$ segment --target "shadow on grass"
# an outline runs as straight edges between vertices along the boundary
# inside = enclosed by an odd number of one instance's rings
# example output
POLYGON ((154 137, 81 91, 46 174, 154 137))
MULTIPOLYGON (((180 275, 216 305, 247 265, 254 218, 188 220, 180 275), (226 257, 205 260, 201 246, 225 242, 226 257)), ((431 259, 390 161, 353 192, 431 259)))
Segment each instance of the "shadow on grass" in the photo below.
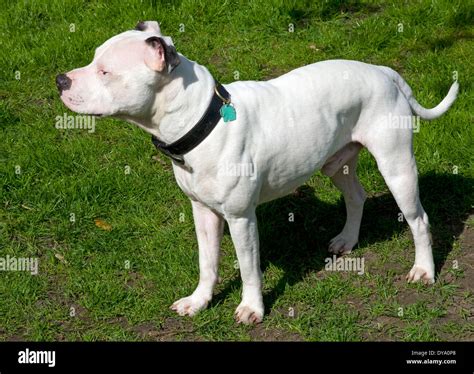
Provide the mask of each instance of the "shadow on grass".
MULTIPOLYGON (((342 199, 335 205, 320 201, 312 187, 301 186, 297 193, 266 204, 260 207, 257 212, 260 238, 261 267, 264 272, 271 263, 284 271, 284 275, 271 291, 264 294, 266 313, 270 313, 275 302, 284 291, 287 285, 291 286, 301 281, 308 273, 320 271, 325 265, 324 259, 330 256, 327 251, 328 241, 340 232, 345 222, 345 207, 342 199), (294 213, 294 222, 289 222, 290 213, 294 213)), ((433 238, 433 249, 437 274, 440 271, 453 247, 453 243, 463 231, 465 221, 469 215, 474 198, 473 180, 459 175, 429 173, 420 177, 421 202, 429 216, 433 238)), ((394 235, 408 229, 406 222, 398 222, 399 208, 390 193, 368 198, 365 205, 360 236, 360 246, 366 246, 378 242, 386 241, 394 235)), ((214 297, 212 304, 220 302, 233 290, 240 287, 240 278, 236 277, 225 285, 224 289, 214 297)), ((407 255, 413 262, 415 253, 413 242, 407 255)))

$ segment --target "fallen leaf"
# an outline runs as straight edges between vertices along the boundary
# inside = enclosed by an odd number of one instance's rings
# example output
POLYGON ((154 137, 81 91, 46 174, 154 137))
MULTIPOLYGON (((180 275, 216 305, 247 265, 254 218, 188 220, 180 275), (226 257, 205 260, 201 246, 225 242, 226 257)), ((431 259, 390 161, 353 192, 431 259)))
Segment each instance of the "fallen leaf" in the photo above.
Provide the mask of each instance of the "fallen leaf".
POLYGON ((105 221, 101 219, 95 219, 95 225, 101 229, 106 231, 110 231, 112 230, 112 226, 105 221))
POLYGON ((56 258, 61 262, 67 264, 67 262, 64 257, 64 256, 58 253, 56 253, 55 255, 55 259, 56 258))

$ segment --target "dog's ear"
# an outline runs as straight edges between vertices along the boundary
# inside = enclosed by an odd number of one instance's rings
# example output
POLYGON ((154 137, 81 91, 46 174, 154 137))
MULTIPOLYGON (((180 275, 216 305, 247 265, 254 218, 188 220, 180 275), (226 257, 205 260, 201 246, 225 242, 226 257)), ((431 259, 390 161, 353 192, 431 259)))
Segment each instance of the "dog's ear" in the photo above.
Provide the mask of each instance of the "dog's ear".
POLYGON ((153 36, 149 38, 145 41, 149 47, 149 50, 147 54, 145 59, 145 63, 153 70, 161 72, 165 71, 169 73, 173 71, 175 67, 179 65, 180 61, 179 56, 170 38, 153 36), (168 40, 165 42, 165 38, 168 40))
POLYGON ((159 35, 162 35, 160 27, 158 22, 156 21, 139 21, 134 29, 140 31, 153 32, 159 35))

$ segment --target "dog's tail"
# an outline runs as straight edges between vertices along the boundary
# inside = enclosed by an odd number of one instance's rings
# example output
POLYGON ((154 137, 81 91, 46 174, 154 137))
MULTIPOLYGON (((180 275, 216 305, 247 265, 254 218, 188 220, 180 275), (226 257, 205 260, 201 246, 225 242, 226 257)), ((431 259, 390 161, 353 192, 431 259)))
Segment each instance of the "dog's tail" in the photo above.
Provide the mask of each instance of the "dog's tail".
POLYGON ((422 119, 431 120, 439 117, 449 109, 457 97, 459 86, 458 82, 456 81, 452 84, 446 97, 435 107, 431 109, 427 109, 420 105, 414 97, 411 88, 399 74, 391 68, 383 66, 378 66, 381 70, 391 78, 396 84, 408 101, 414 113, 421 117, 422 119))

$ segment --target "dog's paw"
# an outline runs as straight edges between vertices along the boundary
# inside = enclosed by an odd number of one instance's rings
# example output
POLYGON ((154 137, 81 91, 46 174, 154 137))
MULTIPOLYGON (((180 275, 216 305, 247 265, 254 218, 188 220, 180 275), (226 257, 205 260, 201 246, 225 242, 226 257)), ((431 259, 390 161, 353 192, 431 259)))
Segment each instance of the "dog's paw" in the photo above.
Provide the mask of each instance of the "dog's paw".
POLYGON ((264 313, 264 309, 263 306, 257 308, 247 305, 240 304, 237 308, 235 314, 235 318, 237 323, 242 323, 248 325, 257 324, 262 322, 264 313))
POLYGON ((201 310, 205 309, 207 307, 209 300, 208 300, 192 295, 181 299, 175 302, 170 308, 175 311, 181 316, 192 316, 201 310))
POLYGON ((414 265, 413 267, 408 274, 407 273, 406 280, 410 283, 418 282, 420 281, 424 283, 425 284, 430 284, 434 283, 434 270, 426 270, 425 268, 418 265, 414 265))
POLYGON ((338 255, 342 255, 351 253, 352 249, 356 245, 358 240, 350 237, 341 232, 339 235, 330 240, 328 251, 333 254, 338 255))

